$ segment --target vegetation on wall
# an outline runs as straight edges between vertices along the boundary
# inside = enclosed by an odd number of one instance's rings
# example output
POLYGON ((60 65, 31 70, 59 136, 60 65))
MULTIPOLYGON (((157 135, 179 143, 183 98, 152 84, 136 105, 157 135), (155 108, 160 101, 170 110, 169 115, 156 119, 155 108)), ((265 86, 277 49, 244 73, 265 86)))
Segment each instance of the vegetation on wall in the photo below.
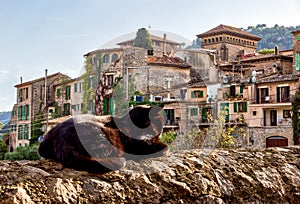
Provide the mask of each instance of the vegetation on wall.
POLYGON ((300 143, 299 139, 300 135, 300 124, 299 117, 300 99, 300 94, 298 90, 295 94, 295 97, 293 98, 292 105, 292 119, 293 133, 293 137, 294 143, 295 145, 299 145, 300 143))
POLYGON ((34 115, 33 121, 31 123, 31 135, 29 140, 30 144, 31 145, 32 145, 38 142, 38 138, 44 134, 44 131, 43 133, 42 128, 43 124, 42 124, 45 120, 42 110, 43 104, 43 102, 41 102, 40 105, 38 112, 34 115))
POLYGON ((90 63, 91 57, 87 57, 85 61, 85 72, 82 77, 83 77, 84 81, 83 85, 82 86, 83 91, 82 104, 83 105, 82 109, 82 113, 87 113, 89 105, 91 101, 94 101, 95 97, 95 87, 91 86, 92 85, 90 84, 95 82, 91 82, 90 78, 92 74, 93 68, 91 64, 90 63))

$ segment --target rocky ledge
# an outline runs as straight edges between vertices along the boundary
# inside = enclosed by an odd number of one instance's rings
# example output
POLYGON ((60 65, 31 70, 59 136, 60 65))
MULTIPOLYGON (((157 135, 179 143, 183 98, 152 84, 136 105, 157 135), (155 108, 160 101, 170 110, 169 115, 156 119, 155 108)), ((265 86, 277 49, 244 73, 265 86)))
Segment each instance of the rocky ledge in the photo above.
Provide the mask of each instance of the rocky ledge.
POLYGON ((201 150, 191 150, 170 153, 166 156, 144 161, 140 163, 128 162, 126 167, 122 170, 103 174, 92 174, 82 171, 77 171, 63 167, 59 164, 49 160, 12 162, 0 161, 0 197, 1 203, 118 203, 233 203, 300 203, 300 147, 288 147, 284 148, 275 148, 263 150, 214 150, 210 152, 205 152, 201 150))

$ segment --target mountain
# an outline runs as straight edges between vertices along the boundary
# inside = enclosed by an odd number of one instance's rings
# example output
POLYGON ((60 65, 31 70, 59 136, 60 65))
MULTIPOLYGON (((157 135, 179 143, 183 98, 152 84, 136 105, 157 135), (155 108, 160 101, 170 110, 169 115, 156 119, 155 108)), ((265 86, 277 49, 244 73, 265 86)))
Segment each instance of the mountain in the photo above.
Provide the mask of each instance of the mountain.
POLYGON ((267 49, 272 49, 277 45, 279 48, 279 50, 288 50, 293 48, 293 44, 291 31, 298 30, 300 29, 300 25, 295 27, 291 26, 288 27, 282 26, 277 25, 277 24, 272 27, 267 27, 267 25, 265 24, 259 24, 255 26, 249 26, 245 29, 246 28, 242 28, 242 30, 260 37, 262 37, 262 38, 258 43, 258 50, 267 49))
POLYGON ((5 112, 0 112, 0 123, 7 124, 10 120, 11 116, 11 112, 9 111, 5 112))

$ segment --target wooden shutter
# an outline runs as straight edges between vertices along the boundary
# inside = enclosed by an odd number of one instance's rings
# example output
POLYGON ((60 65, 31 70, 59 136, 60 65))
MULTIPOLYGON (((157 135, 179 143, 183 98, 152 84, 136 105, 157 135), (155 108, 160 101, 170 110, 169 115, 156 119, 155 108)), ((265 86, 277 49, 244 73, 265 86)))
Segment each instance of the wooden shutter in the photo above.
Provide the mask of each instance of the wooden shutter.
POLYGON ((21 118, 21 106, 18 106, 18 120, 22 119, 21 118))
POLYGON ((113 98, 110 98, 109 102, 110 100, 110 107, 109 105, 110 109, 110 115, 112 115, 113 117, 114 113, 114 103, 113 98))
POLYGON ((195 98, 195 96, 194 91, 191 91, 191 98, 195 98))
POLYGON ((202 108, 201 114, 202 112, 201 116, 202 114, 202 121, 205 122, 206 122, 207 118, 207 109, 206 108, 202 108))
POLYGON ((104 115, 108 115, 108 109, 107 111, 108 105, 108 103, 107 98, 104 98, 103 103, 103 113, 104 115))
POLYGON ((25 104, 22 108, 22 120, 26 120, 26 106, 25 104))
POLYGON ((247 102, 243 102, 243 111, 246 112, 247 112, 247 102))
POLYGON ((203 98, 203 92, 204 91, 200 90, 200 98, 203 98))
POLYGON ((238 112, 238 102, 234 102, 234 112, 238 112))

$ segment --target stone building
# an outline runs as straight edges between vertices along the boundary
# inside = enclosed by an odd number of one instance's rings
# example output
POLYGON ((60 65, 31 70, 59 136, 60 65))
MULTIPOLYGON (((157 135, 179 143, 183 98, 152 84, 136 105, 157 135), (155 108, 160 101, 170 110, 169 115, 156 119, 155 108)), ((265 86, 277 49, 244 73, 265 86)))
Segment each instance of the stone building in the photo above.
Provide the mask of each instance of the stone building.
POLYGON ((215 50, 218 52, 217 59, 219 63, 224 62, 234 61, 238 59, 237 56, 249 53, 255 53, 257 48, 257 43, 261 38, 246 32, 238 28, 222 24, 206 32, 197 35, 198 38, 201 38, 202 48, 206 49, 215 50))
POLYGON ((67 76, 60 73, 56 73, 48 76, 46 69, 45 73, 45 77, 40 78, 33 80, 25 82, 21 81, 20 84, 15 85, 17 92, 17 101, 13 108, 13 113, 11 120, 10 145, 10 150, 14 150, 18 146, 24 146, 29 144, 29 140, 31 136, 32 126, 34 120, 48 117, 48 109, 55 103, 55 99, 54 88, 56 84, 60 83, 61 79, 69 76, 67 76))
POLYGON ((300 30, 297 30, 292 32, 293 36, 293 67, 296 73, 299 73, 300 69, 300 30))

